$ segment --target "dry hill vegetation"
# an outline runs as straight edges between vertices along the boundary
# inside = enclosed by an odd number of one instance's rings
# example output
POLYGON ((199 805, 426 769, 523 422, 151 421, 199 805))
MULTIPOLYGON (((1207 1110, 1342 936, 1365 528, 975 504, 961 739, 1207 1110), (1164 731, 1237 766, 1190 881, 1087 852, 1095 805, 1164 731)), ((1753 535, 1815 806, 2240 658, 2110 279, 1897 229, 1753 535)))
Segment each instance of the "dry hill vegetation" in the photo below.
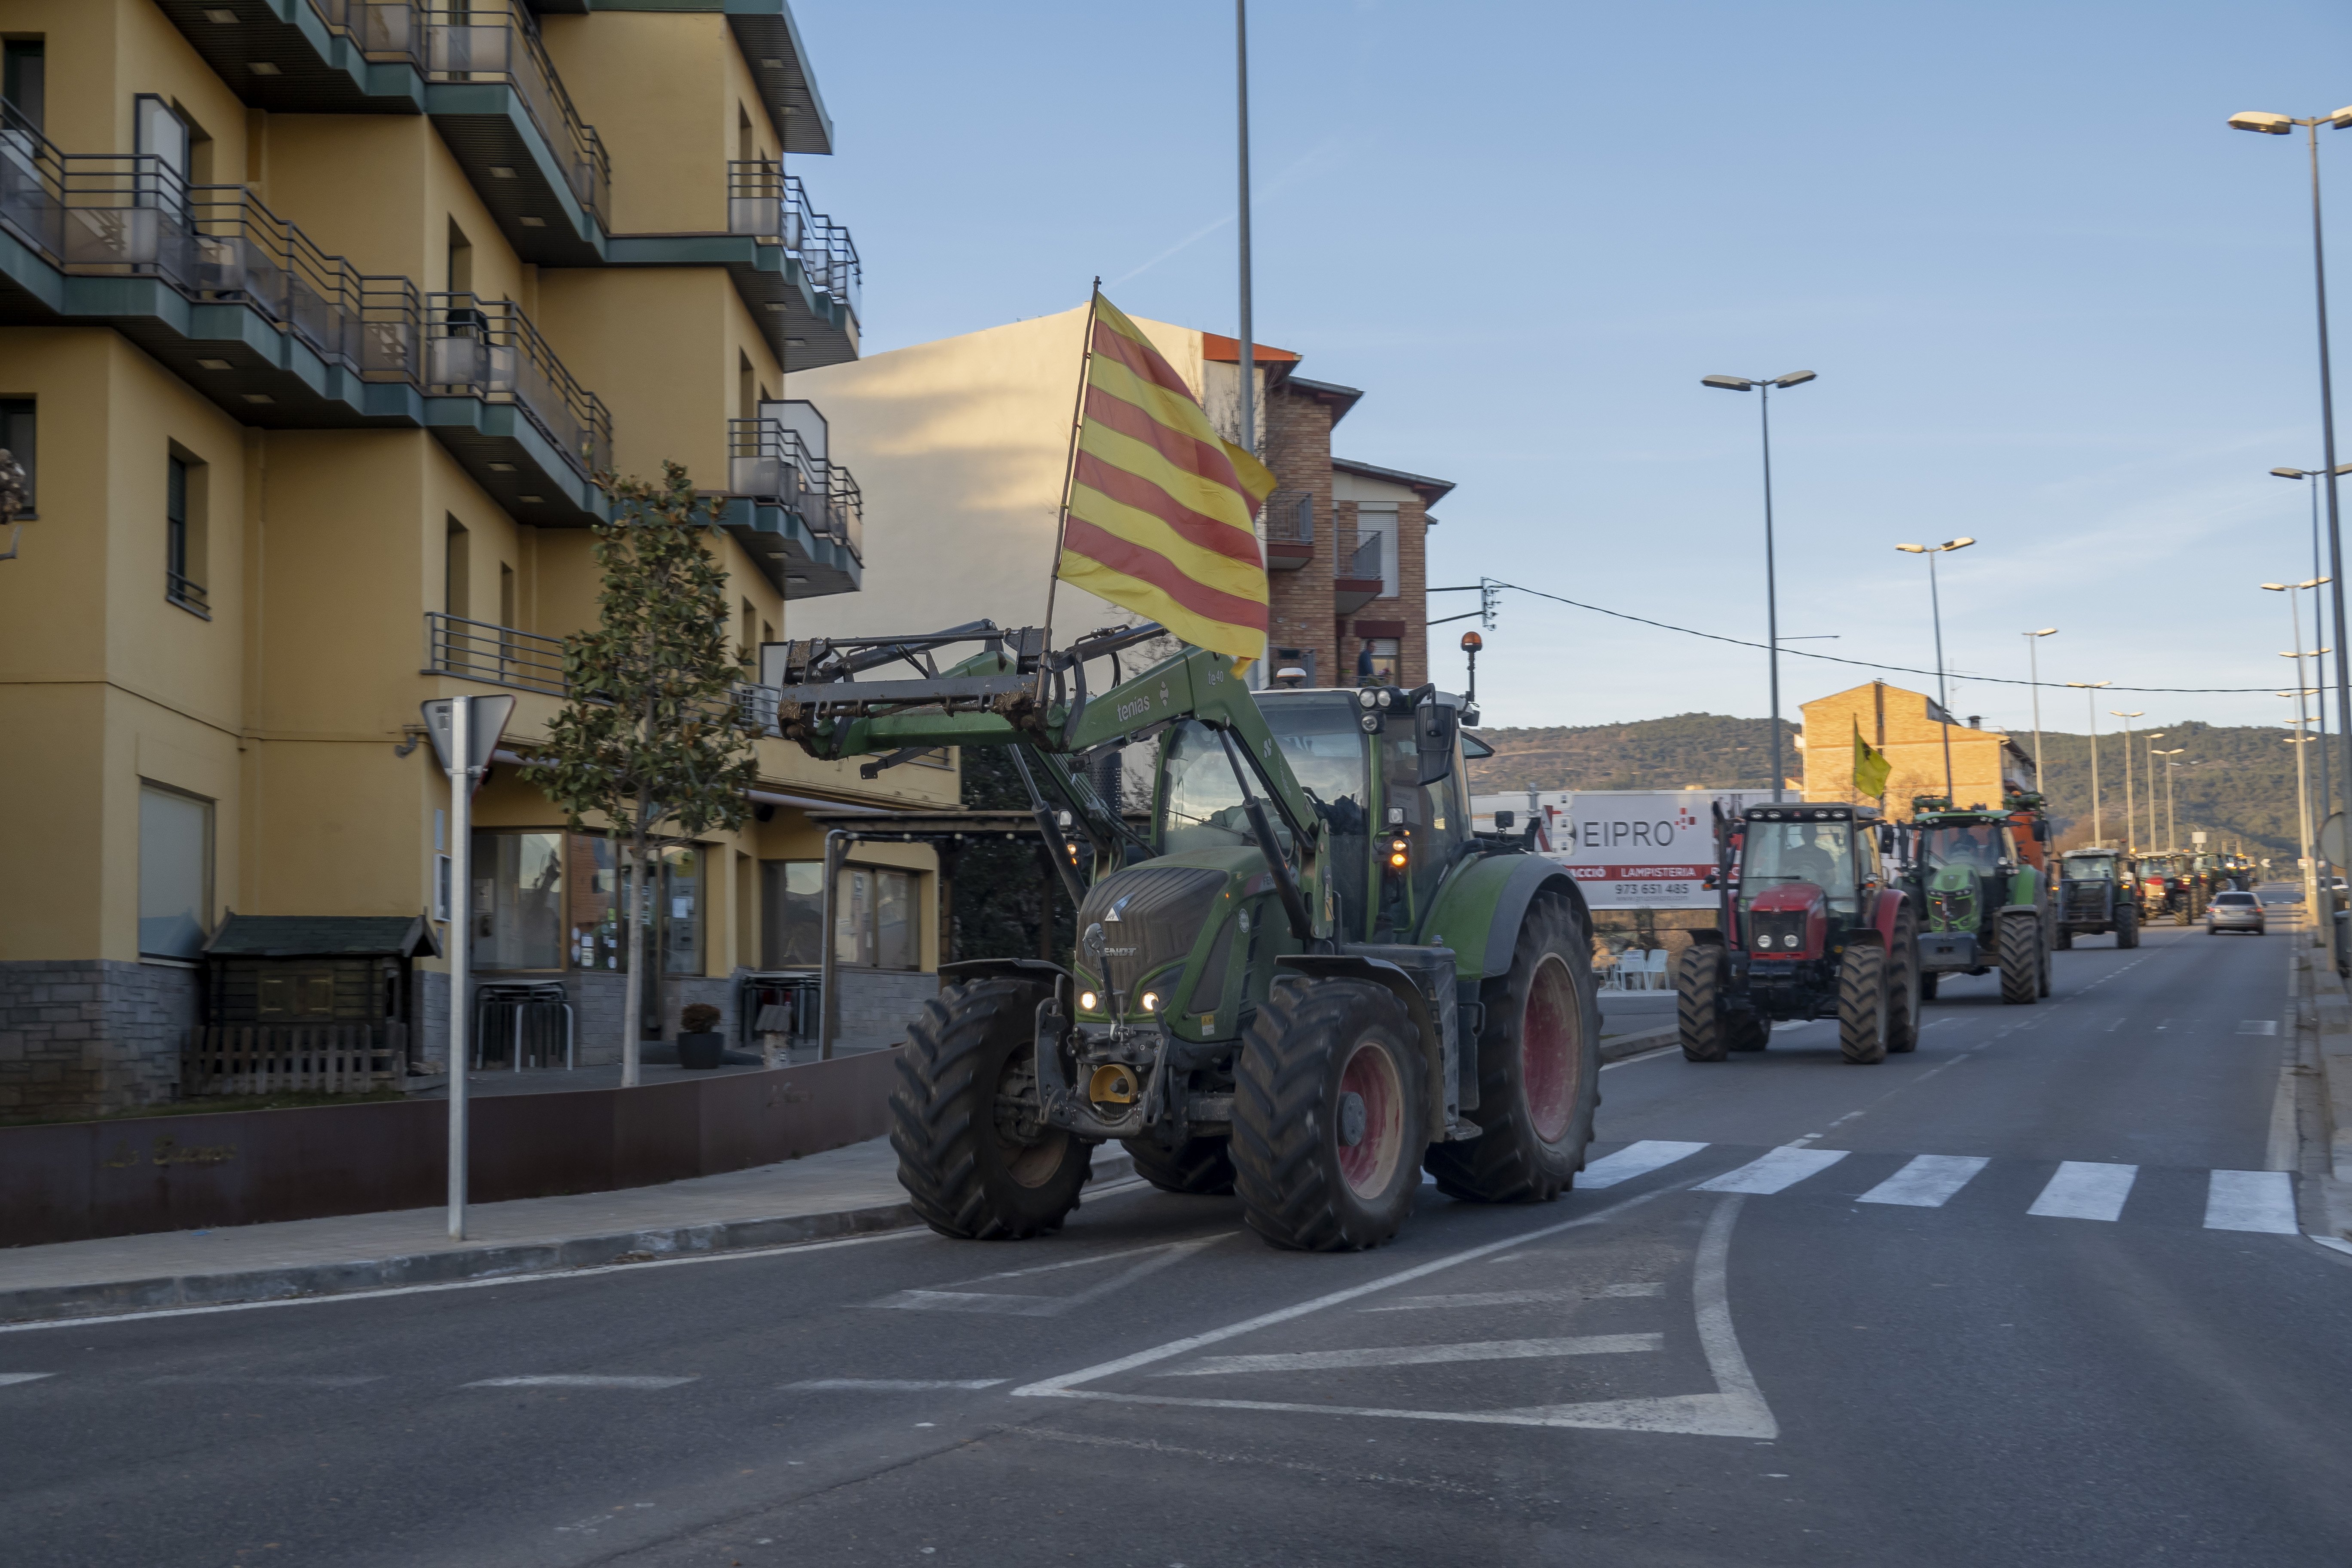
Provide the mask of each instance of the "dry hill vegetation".
MULTIPOLYGON (((1769 721, 1692 713, 1664 719, 1583 727, 1484 730, 1479 732, 1498 754, 1473 766, 1474 788, 1484 794, 1523 789, 1673 789, 1693 784, 1732 789, 1760 789, 1769 786, 1769 721)), ((2250 853, 2293 856, 2296 848, 2294 749, 2283 742, 2281 729, 2180 721, 2158 726, 2161 748, 2184 747, 2173 777, 2174 814, 2183 840, 2193 826, 2244 837, 2250 853)), ((2043 731, 2045 783, 2058 827, 2071 840, 2087 837, 2090 822, 2089 751, 2084 735, 2043 731)), ((2122 837, 2124 740, 2118 732, 2098 737, 2105 831, 2111 839, 2122 837)), ((2135 792, 2146 782, 2146 731, 2133 738, 2135 792)), ((1801 773, 1792 724, 1784 752, 1791 777, 1801 773)), ((2160 836, 2163 770, 2157 769, 2160 836)), ((2030 753, 2033 742, 2028 732, 2016 738, 2030 753)))

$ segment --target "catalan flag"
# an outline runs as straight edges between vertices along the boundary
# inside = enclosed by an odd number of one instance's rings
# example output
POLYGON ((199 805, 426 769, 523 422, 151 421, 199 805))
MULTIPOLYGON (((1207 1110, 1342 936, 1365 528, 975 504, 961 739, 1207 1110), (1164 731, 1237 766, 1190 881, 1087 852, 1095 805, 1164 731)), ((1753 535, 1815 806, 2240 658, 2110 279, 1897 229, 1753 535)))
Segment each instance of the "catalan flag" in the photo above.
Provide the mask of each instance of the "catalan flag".
POLYGON ((1056 574, 1101 598, 1154 619, 1186 643, 1234 656, 1239 666, 1264 655, 1267 635, 1267 576, 1253 520, 1276 482, 1269 470, 1243 447, 1221 438, 1185 383, 1136 325, 1097 291, 1092 315, 1090 352, 1056 574))

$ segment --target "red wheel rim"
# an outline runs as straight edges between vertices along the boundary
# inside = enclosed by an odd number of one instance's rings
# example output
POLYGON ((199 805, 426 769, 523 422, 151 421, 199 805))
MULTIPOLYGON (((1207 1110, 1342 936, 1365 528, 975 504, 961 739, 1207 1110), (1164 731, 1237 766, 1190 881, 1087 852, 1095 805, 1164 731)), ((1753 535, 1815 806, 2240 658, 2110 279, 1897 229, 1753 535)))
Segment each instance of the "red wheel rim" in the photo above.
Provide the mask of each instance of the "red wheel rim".
POLYGON ((1351 1192, 1360 1198, 1371 1199, 1381 1195, 1392 1183, 1401 1161, 1403 1127, 1403 1096, 1395 1064, 1388 1051, 1368 1039, 1358 1043, 1345 1062, 1339 1079, 1339 1095, 1355 1094, 1361 1098, 1365 1113, 1363 1136, 1353 1147, 1339 1143, 1337 1152, 1340 1173, 1351 1192))
POLYGON ((1576 1105, 1581 1062, 1580 1041, 1580 1019, 1574 985, 1563 960, 1549 954, 1539 963, 1529 987, 1521 1026, 1522 1081, 1529 1116, 1538 1138, 1547 1143, 1556 1143, 1566 1134, 1576 1105))

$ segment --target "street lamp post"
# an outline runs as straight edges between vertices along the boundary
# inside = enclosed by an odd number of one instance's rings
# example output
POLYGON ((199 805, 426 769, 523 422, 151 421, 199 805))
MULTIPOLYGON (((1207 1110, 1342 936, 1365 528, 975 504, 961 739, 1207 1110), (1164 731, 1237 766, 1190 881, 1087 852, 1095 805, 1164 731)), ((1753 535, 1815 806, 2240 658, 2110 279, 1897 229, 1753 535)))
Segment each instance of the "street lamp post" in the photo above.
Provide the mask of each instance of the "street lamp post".
POLYGON ((1936 558, 1940 554, 1969 547, 1976 542, 1971 536, 1962 536, 1934 546, 1903 543, 1895 546, 1899 552, 1927 556, 1930 571, 1931 609, 1934 626, 1938 704, 1942 718, 1942 746, 1947 784, 1945 795, 1948 802, 1956 805, 1952 763, 1949 746, 1949 711, 1940 623, 1940 606, 1936 558))
POLYGON ((2057 628, 2053 627, 2021 634, 2029 642, 2030 689, 2032 692, 2034 742, 2035 789, 2040 792, 2043 787, 2042 775, 2042 736, 2039 713, 2038 639, 2056 634, 2057 628))
POLYGON ((2148 803, 2147 830, 2152 851, 2162 852, 2156 830, 2158 823, 2157 811, 2157 795, 2153 757, 2154 753, 2153 742, 2165 737, 2165 732, 2151 732, 2141 737, 2149 750, 2144 763, 2144 773, 2148 803))
POLYGON ((2306 129, 2310 179, 2315 276, 2315 321, 2318 353, 2323 452, 2329 549, 2330 620, 2337 634, 2334 637, 2339 745, 2344 746, 2339 774, 2352 801, 2352 664, 2345 636, 2344 559, 2337 479, 2340 471, 2336 459, 2325 279, 2324 241, 2316 129, 2323 122, 2340 130, 2352 125, 2352 105, 2326 115, 2300 119, 2267 111, 2247 111, 2230 117, 2232 129, 2285 136, 2297 125, 2306 129))
POLYGON ((2131 739, 2130 720, 2143 715, 2145 710, 2109 710, 2110 714, 2125 720, 2125 737, 2124 767, 2126 787, 2126 856, 2136 856, 2137 813, 2129 752, 2131 739))
MULTIPOLYGON (((2167 757, 2164 792, 2166 833, 2164 841, 2168 850, 2177 853, 2179 848, 2174 806, 2173 772, 2180 765, 2170 760, 2185 752, 2186 747, 2160 751, 2151 748, 2151 756, 2161 755, 2167 757)), ((2151 784, 2151 832, 2153 837, 2153 787, 2151 784)))
POLYGON ((1727 375, 1703 376, 1701 384, 1724 390, 1759 392, 1762 448, 1768 613, 1768 649, 1770 721, 1771 798, 1776 805, 1782 800, 1784 773, 1781 749, 1780 689, 1778 666, 1777 594, 1769 448, 1769 396, 1771 389, 1788 389, 1816 379, 1816 372, 1801 371, 1770 378, 1747 378, 1727 375))
POLYGON ((2306 909, 2314 911, 2312 918, 2316 921, 2318 874, 2313 853, 2314 837, 2305 743, 2313 738, 2305 731, 2310 721, 2305 700, 2311 692, 2305 676, 2303 640, 2300 629, 2299 592, 2317 587, 2325 579, 2316 577, 2298 583, 2263 583, 2261 588, 2284 594, 2289 605, 2294 645, 2291 655, 2295 660, 2296 687, 2292 694, 2295 701, 2294 734, 2297 765, 2299 832, 2305 879, 2306 909))
POLYGON ((2089 719, 2089 742, 2091 757, 2092 801, 2094 818, 2094 846, 2104 842, 2100 786, 2099 783, 2095 699, 2095 690, 2109 686, 2112 682, 2104 680, 2097 682, 2073 681, 2066 683, 2069 687, 2084 690, 2089 719))
MULTIPOLYGON (((2312 546, 2312 581, 2324 584, 2330 578, 2323 574, 2318 480, 2325 477, 2323 472, 2280 466, 2269 471, 2274 476, 2305 482, 2309 498, 2312 546)), ((2331 777, 2333 771, 2325 740, 2326 735, 2326 679, 2323 672, 2319 678, 2322 692, 2315 708, 2319 715, 2322 749, 2319 753, 2318 802, 2322 820, 2330 813, 2333 797, 2331 777)), ((2317 605, 2315 608, 2315 643, 2325 645, 2328 640, 2328 628, 2317 605)), ((2338 475, 2352 473, 2352 463, 2336 467, 2333 471, 2338 475)), ((2347 784, 2352 784, 2352 769, 2347 769, 2347 784)), ((2324 666, 2315 666, 2315 670, 2324 670, 2324 666)))

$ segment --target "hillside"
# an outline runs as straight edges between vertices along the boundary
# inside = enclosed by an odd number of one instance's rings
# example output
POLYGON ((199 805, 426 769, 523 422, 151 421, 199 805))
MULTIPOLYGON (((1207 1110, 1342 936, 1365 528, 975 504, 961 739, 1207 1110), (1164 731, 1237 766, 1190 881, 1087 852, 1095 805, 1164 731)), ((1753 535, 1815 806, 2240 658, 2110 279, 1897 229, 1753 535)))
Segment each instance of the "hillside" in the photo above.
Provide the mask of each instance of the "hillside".
MULTIPOLYGON (((1488 794, 1520 789, 1679 788, 1688 784, 1745 789, 1768 788, 1769 721, 1694 713, 1663 719, 1586 727, 1485 730, 1479 732, 1498 754, 1473 766, 1474 788, 1488 794)), ((2180 721, 2164 726, 2162 746, 2185 748, 2173 779, 2174 812, 2184 841, 2192 826, 2245 837, 2251 853, 2294 855, 2296 784, 2294 753, 2278 729, 2180 721)), ((2089 752, 2084 736, 2045 730, 2042 739, 2046 790, 2062 835, 2087 837, 2090 811, 2089 752)), ((2104 733, 2099 739, 2105 829, 2109 837, 2121 837, 2123 738, 2104 733)), ((2145 736, 2135 734, 2135 790, 2146 779, 2145 736)), ((1792 777, 1801 766, 1792 743, 1784 751, 1792 777)), ((2156 774, 2159 803, 2164 782, 2161 766, 2156 774)), ((2031 735, 2021 735, 2019 742, 2031 752, 2031 735)))

